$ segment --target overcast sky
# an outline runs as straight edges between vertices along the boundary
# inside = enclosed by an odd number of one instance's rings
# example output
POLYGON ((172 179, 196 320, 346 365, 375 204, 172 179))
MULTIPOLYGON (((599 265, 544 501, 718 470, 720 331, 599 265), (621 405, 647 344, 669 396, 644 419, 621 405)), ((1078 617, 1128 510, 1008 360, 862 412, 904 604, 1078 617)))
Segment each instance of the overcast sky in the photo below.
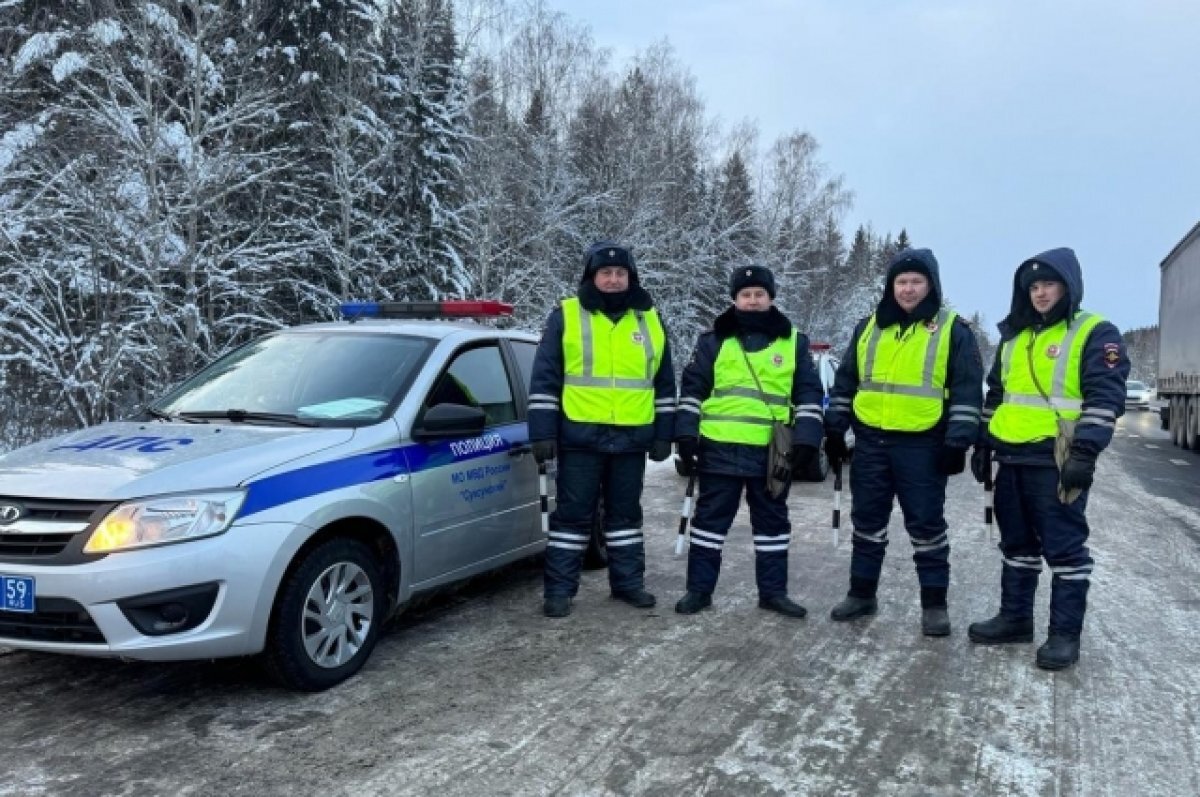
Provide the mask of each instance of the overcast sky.
POLYGON ((906 227, 916 244, 931 247, 940 261, 945 292, 961 311, 980 310, 993 325, 1008 311, 1012 272, 1024 258, 1056 246, 1074 247, 1084 268, 1085 306, 1108 317, 1123 329, 1157 323, 1158 264, 1200 217, 1200 2, 1193 0, 747 0, 549 0, 549 4, 591 29, 596 43, 612 50, 614 65, 622 69, 632 55, 665 38, 695 76, 709 112, 727 128, 749 118, 758 124, 763 148, 781 134, 803 129, 816 136, 830 170, 843 175, 856 200, 844 224, 847 234, 864 221, 883 231, 906 227))

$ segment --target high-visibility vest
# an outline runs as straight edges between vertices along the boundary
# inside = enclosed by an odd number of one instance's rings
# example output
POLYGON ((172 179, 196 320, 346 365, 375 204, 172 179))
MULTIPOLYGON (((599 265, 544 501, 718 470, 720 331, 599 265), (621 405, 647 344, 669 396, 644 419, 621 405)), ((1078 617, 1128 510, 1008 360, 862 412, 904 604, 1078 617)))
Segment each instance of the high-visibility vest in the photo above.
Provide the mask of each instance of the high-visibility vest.
POLYGON ((1056 437, 1058 430, 1056 419, 1076 420, 1081 416, 1083 401, 1081 378, 1083 350, 1091 330, 1104 320, 1101 316, 1082 310, 1068 323, 1066 319, 1038 332, 1029 327, 1002 345, 1001 352, 1001 379, 1004 391, 1002 403, 997 407, 988 425, 989 434, 1000 440, 1014 445, 1056 437))
POLYGON ((760 446, 769 446, 772 422, 792 423, 792 387, 796 364, 797 331, 793 328, 789 338, 777 338, 764 349, 754 352, 745 352, 739 340, 734 336, 725 340, 714 363, 712 393, 701 404, 700 435, 710 440, 760 446), (754 376, 758 377, 762 390, 760 395, 754 376))
POLYGON ((564 328, 562 345, 564 358, 563 412, 571 421, 628 426, 653 424, 655 417, 654 379, 662 360, 666 334, 655 309, 626 311, 615 323, 601 311, 585 311, 576 297, 562 301, 564 328))
POLYGON ((930 321, 912 325, 897 336, 898 327, 880 328, 873 314, 857 340, 857 357, 859 384, 852 406, 858 421, 874 428, 891 431, 918 432, 930 429, 942 418, 947 392, 946 387, 952 326, 956 317, 955 311, 943 309, 930 321))

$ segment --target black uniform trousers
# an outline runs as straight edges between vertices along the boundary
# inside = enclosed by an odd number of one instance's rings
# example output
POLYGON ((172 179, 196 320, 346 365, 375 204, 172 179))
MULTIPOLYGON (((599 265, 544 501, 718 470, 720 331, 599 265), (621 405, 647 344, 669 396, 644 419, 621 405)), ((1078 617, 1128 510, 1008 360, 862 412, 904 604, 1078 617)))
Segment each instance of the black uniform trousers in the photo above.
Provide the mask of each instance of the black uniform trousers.
POLYGON ((1088 493, 1084 492, 1070 505, 1061 504, 1057 494, 1059 475, 1056 467, 1000 463, 995 483, 994 508, 1001 539, 999 547, 1003 555, 1001 613, 1015 618, 1029 619, 1033 616, 1035 595, 1044 557, 1052 573, 1049 629, 1078 636, 1082 629, 1093 563, 1086 543, 1089 533, 1085 512, 1088 493))
POLYGON ((738 511, 744 490, 749 509, 755 552, 755 568, 758 591, 761 598, 786 595, 788 576, 788 551, 791 527, 788 517, 787 492, 775 499, 768 494, 766 477, 750 477, 700 472, 698 476, 699 495, 691 527, 691 542, 688 555, 687 591, 710 594, 714 591, 721 566, 722 550, 727 534, 738 511))
POLYGON ((640 501, 643 487, 646 457, 645 452, 609 453, 590 450, 566 449, 558 453, 555 509, 550 518, 544 572, 544 593, 546 597, 563 596, 573 597, 578 590, 583 560, 588 545, 599 499, 603 497, 603 527, 607 549, 610 587, 616 593, 644 589, 645 556, 642 529, 643 516, 640 501))
POLYGON ((949 586, 949 545, 944 510, 947 477, 938 468, 939 442, 931 438, 902 439, 865 432, 857 434, 850 472, 852 498, 851 517, 853 529, 850 576, 872 582, 879 580, 888 541, 887 530, 894 499, 898 499, 914 550, 913 557, 921 587, 944 588, 949 586))

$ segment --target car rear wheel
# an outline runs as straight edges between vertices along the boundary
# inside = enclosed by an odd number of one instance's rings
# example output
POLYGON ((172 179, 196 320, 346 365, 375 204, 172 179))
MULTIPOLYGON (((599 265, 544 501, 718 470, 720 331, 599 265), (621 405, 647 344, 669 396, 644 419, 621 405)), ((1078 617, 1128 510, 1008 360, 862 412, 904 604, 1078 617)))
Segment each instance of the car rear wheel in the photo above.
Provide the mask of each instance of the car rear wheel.
POLYGON ((356 540, 339 538, 325 542, 311 550, 287 576, 276 599, 265 654, 267 668, 273 677, 287 687, 307 691, 319 691, 334 686, 357 672, 369 657, 377 641, 386 610, 384 581, 380 569, 368 547, 356 540))

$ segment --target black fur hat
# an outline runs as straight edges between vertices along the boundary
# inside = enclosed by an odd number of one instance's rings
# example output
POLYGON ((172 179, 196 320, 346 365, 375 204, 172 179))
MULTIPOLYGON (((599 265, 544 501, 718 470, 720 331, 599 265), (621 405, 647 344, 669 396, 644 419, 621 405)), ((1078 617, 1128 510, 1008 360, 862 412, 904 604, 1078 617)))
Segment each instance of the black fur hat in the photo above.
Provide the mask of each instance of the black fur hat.
POLYGON ((602 267, 623 267, 629 272, 630 284, 634 285, 638 284, 638 277, 634 258, 629 248, 609 241, 597 241, 590 245, 583 255, 583 273, 581 277, 581 282, 587 282, 593 279, 596 272, 602 267))
POLYGON ((758 265, 736 267, 731 273, 729 279, 730 297, 735 298, 740 290, 747 287, 756 286, 764 288, 772 300, 776 295, 776 285, 774 275, 768 267, 758 265))

